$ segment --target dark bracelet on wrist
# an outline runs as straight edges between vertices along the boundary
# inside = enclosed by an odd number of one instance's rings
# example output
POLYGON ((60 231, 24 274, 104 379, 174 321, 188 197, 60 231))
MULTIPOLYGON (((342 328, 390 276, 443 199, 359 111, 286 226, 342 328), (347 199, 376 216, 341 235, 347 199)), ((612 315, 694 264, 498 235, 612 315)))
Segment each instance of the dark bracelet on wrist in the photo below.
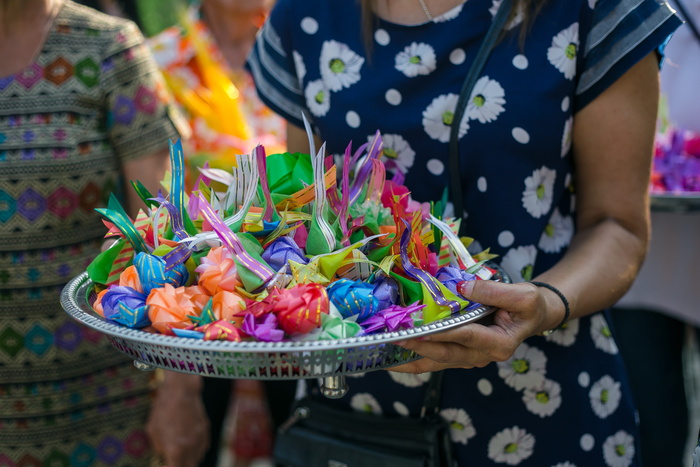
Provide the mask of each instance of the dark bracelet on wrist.
POLYGON ((560 298, 563 303, 565 308, 565 312, 564 317, 559 325, 553 329, 544 333, 548 334, 552 332, 563 328, 568 322, 570 315, 570 306, 568 301, 561 291, 560 291, 555 287, 550 284, 544 282, 536 281, 530 281, 528 282, 538 287, 546 288, 550 290, 556 294, 560 298))

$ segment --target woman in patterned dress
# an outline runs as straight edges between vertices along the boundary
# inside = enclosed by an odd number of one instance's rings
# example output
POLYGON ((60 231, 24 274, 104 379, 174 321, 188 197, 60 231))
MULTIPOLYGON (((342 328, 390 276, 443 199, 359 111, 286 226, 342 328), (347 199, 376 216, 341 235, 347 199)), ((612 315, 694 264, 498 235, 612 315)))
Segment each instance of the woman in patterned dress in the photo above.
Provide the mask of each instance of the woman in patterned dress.
POLYGON ((402 344, 426 358, 388 372, 371 372, 352 380, 347 397, 326 403, 391 417, 418 416, 430 371, 444 370, 441 413, 449 422, 458 465, 482 466, 501 465, 624 467, 639 464, 635 415, 623 367, 604 311, 627 290, 644 257, 649 234, 647 190, 658 96, 658 48, 680 23, 666 3, 653 0, 515 0, 504 32, 475 84, 463 120, 451 122, 459 90, 501 0, 363 0, 361 7, 355 0, 278 0, 249 60, 261 98, 289 121, 288 144, 291 151, 305 149, 301 112, 308 116, 319 141, 325 141, 330 154, 341 154, 350 140, 357 147, 379 130, 384 140, 383 156, 390 171, 401 171, 415 200, 438 200, 448 182, 448 144, 451 125, 458 123, 466 234, 499 255, 501 264, 517 284, 474 281, 466 297, 498 308, 493 324, 473 324, 402 344), (569 301, 570 318, 562 327, 566 304, 553 289, 532 285, 530 279, 549 283, 569 301))
MULTIPOLYGON (((145 466, 151 463, 149 442, 143 427, 149 410, 149 376, 134 369, 132 362, 113 349, 101 334, 78 325, 60 308, 59 295, 66 282, 86 269, 86 265, 99 253, 106 230, 95 208, 105 206, 111 192, 121 193, 125 183, 138 179, 155 191, 168 166, 167 138, 178 138, 175 115, 166 103, 163 85, 138 29, 129 21, 108 16, 66 0, 11 0, 0 2, 0 196, 0 465, 113 466, 145 466)), ((133 194, 121 200, 133 216, 140 204, 133 194)))

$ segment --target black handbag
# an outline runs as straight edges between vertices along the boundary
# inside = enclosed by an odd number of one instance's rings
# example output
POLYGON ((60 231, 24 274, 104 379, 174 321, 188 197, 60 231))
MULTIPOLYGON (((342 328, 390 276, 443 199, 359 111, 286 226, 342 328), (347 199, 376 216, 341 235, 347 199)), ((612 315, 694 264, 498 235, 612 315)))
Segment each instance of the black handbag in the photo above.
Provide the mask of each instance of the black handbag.
POLYGON ((305 397, 295 403, 291 417, 280 429, 275 440, 273 456, 278 465, 289 467, 438 467, 453 466, 449 425, 438 413, 443 372, 436 372, 431 375, 421 418, 400 417, 390 418, 377 415, 332 407, 313 397, 305 397))

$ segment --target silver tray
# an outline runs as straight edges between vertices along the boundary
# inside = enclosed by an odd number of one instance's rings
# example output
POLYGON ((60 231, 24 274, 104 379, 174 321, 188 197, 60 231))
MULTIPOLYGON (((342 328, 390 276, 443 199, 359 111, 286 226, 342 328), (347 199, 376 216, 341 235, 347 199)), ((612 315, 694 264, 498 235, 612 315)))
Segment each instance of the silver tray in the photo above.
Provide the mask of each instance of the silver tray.
MULTIPOLYGON (((96 314, 91 306, 95 296, 93 284, 85 272, 70 281, 62 290, 61 303, 65 311, 77 321, 104 334, 116 349, 133 359, 136 367, 143 370, 158 368, 211 377, 238 379, 277 380, 323 378, 322 392, 329 397, 342 397, 347 390, 344 376, 387 368, 422 358, 413 352, 392 344, 397 341, 419 337, 454 328, 481 319, 496 310, 492 307, 481 307, 463 314, 411 329, 335 340, 267 342, 240 342, 204 340, 163 335, 125 327, 111 322, 96 314)), ((498 272, 492 280, 510 283, 510 278, 496 265, 488 264, 498 272)))
POLYGON ((674 212, 683 213, 700 211, 700 192, 690 192, 686 193, 652 193, 650 197, 650 202, 651 210, 657 212, 674 212))

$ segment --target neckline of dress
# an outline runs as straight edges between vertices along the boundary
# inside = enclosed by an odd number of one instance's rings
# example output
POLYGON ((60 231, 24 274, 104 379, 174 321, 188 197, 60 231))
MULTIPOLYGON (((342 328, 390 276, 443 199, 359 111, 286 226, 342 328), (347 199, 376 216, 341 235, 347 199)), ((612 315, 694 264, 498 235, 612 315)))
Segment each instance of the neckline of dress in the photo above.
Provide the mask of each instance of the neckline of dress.
POLYGON ((378 17, 380 23, 388 25, 392 27, 401 28, 410 28, 423 27, 427 25, 435 24, 444 22, 442 18, 454 12, 455 10, 460 9, 460 11, 451 19, 455 19, 461 15, 466 5, 475 0, 465 0, 447 11, 439 15, 434 16, 432 20, 426 20, 426 21, 414 24, 404 24, 393 22, 384 18, 378 17))
POLYGON ((62 14, 66 6, 69 2, 69 0, 59 0, 56 10, 48 22, 46 28, 42 33, 43 37, 40 44, 34 53, 33 57, 26 66, 22 68, 18 71, 4 76, 0 76, 0 80, 14 79, 31 68, 34 68, 43 53, 49 39, 54 33, 57 27, 59 18, 62 14))

